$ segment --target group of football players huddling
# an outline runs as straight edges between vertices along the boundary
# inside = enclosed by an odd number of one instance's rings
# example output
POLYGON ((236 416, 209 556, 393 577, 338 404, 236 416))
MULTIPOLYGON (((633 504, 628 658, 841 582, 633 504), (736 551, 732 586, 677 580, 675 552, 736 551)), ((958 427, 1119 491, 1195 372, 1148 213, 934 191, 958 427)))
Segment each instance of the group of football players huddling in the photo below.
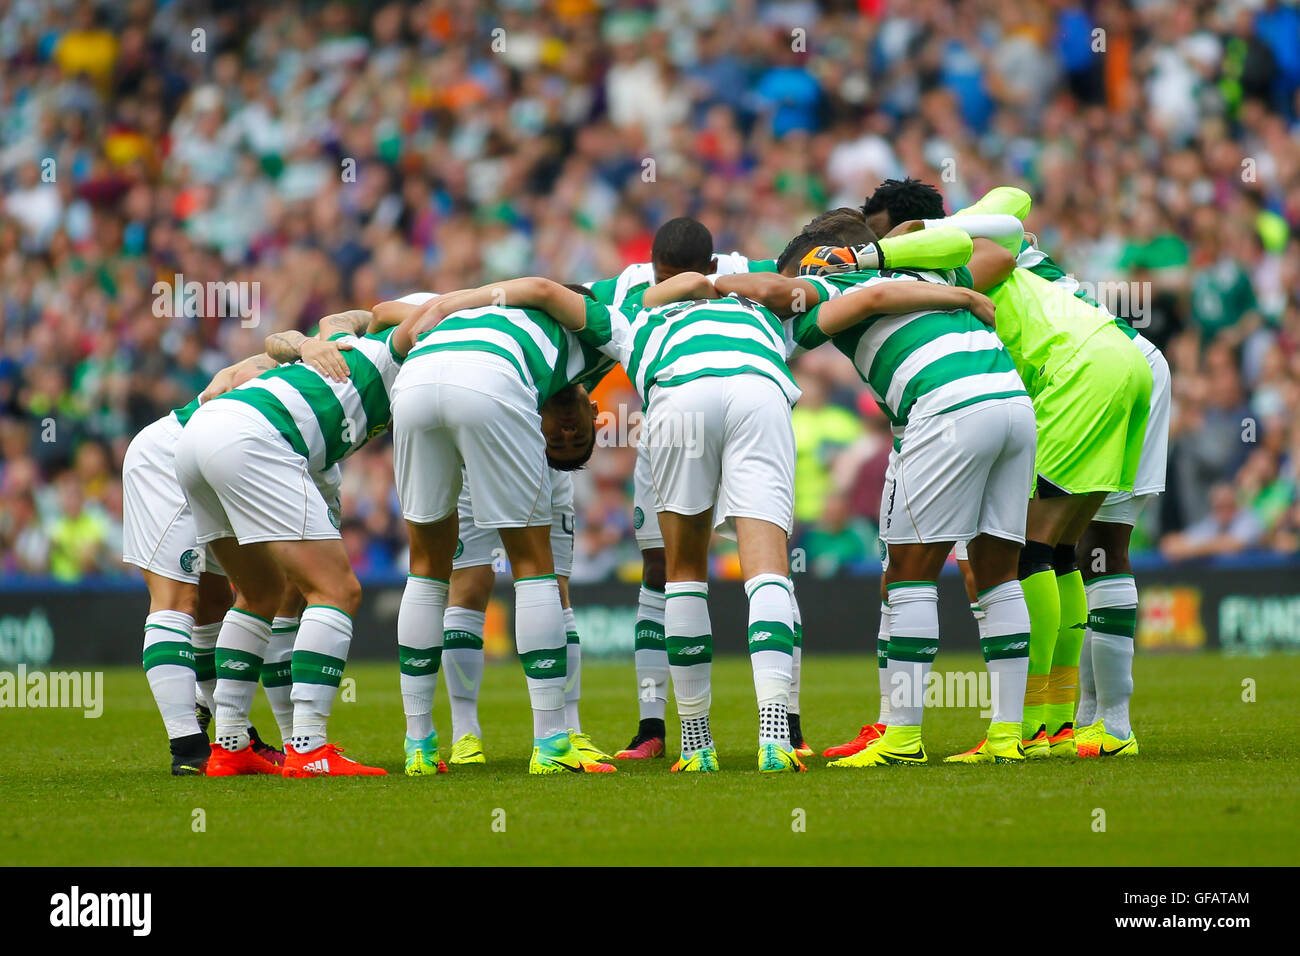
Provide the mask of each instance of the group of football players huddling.
POLYGON ((812 219, 774 260, 715 253, 709 229, 689 217, 670 220, 656 232, 651 261, 581 286, 528 276, 470 289, 425 292, 322 318, 316 335, 273 333, 263 353, 221 370, 200 396, 139 432, 125 456, 125 561, 141 568, 151 596, 142 659, 170 741, 173 774, 383 775, 387 771, 346 757, 326 728, 344 674, 362 590, 340 535, 340 463, 371 439, 391 429, 397 498, 410 535, 410 563, 395 634, 405 724, 404 769, 412 777, 446 772, 431 714, 441 668, 453 712, 452 765, 485 761, 477 702, 483 675, 483 630, 500 548, 514 577, 513 632, 534 718, 530 773, 614 772, 616 760, 662 757, 670 678, 681 729, 679 772, 720 769, 709 722, 713 644, 708 598, 709 545, 715 532, 735 538, 748 604, 748 642, 758 709, 758 770, 800 773, 810 753, 799 720, 803 627, 788 564, 796 461, 790 410, 801 395, 788 363, 795 353, 831 343, 851 360, 894 433, 879 520, 885 554, 878 639, 880 714, 849 742, 825 751, 834 768, 924 763, 923 699, 939 640, 937 577, 956 548, 994 692, 992 717, 980 744, 948 761, 979 763, 1138 754, 1129 712, 1137 592, 1128 559, 1129 535, 1145 502, 1163 490, 1171 392, 1168 367, 1158 349, 1086 293, 1023 231, 1031 197, 1005 186, 949 217, 935 188, 915 180, 886 181, 859 208, 838 208, 812 219), (633 526, 645 561, 634 637, 638 731, 612 758, 581 731, 581 646, 569 597, 575 511, 573 476, 597 446, 597 409, 589 390, 620 365, 645 405, 636 458, 633 526), (262 683, 279 727, 283 749, 264 743, 249 722, 257 684, 262 683))

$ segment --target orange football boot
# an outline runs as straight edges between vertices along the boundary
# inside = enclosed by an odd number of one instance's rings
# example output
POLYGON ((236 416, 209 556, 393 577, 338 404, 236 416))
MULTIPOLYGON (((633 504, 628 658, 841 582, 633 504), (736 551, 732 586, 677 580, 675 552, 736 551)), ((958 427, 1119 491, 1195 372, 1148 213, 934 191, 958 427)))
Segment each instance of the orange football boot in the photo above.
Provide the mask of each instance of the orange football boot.
POLYGON ((213 777, 264 774, 280 774, 280 768, 259 754, 251 745, 241 750, 231 751, 214 742, 210 746, 210 754, 206 769, 206 776, 213 777))
POLYGON ((331 743, 326 744, 305 753, 299 753, 290 743, 285 746, 286 757, 282 772, 284 777, 301 778, 328 776, 375 776, 388 775, 384 768, 368 766, 343 756, 343 748, 331 743))
POLYGON ((823 756, 832 758, 850 756, 858 753, 875 741, 883 737, 886 727, 883 723, 874 723, 863 726, 856 738, 843 744, 831 747, 823 751, 823 756))

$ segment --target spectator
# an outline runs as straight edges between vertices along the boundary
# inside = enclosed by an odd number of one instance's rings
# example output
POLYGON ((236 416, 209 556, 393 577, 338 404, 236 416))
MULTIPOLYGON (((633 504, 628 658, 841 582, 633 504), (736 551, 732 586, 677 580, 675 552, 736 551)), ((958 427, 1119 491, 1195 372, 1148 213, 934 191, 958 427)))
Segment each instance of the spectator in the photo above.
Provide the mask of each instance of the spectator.
POLYGON ((1182 561, 1237 553, 1258 544, 1263 531, 1258 519, 1252 511, 1239 505, 1233 487, 1225 482, 1211 488, 1209 513, 1184 531, 1169 534, 1161 542, 1161 552, 1170 561, 1182 561))
MULTIPOLYGON (((1030 9, 988 0, 913 0, 905 5, 756 1, 741 14, 724 4, 564 3, 230 4, 198 17, 208 52, 198 56, 178 3, 55 1, 0 4, 0 567, 81 575, 113 570, 117 472, 130 435, 193 396, 216 368, 257 351, 268 331, 310 328, 321 314, 425 289, 452 289, 526 272, 585 282, 641 260, 657 225, 674 215, 696 215, 712 229, 718 249, 769 258, 806 221, 829 206, 856 203, 883 178, 912 174, 939 185, 951 210, 1001 182, 1025 186, 1036 201, 1027 225, 1067 270, 1092 283, 1120 282, 1136 290, 1127 310, 1169 357, 1175 389, 1170 494, 1149 516, 1153 541, 1204 516, 1213 484, 1231 483, 1263 517, 1259 545, 1295 552, 1300 535, 1295 492, 1297 437, 1291 411, 1300 406, 1300 62, 1295 5, 1271 0, 1239 5, 1064 0, 1030 9), (255 327, 185 304, 170 286, 178 275, 200 284, 234 282, 261 289, 255 327), (65 482, 79 483, 81 518, 60 515, 65 482), (109 527, 94 561, 79 557, 99 520, 109 527)), ((808 392, 794 414, 801 435, 796 490, 800 523, 826 532, 840 525, 838 493, 848 496, 849 523, 876 520, 889 434, 842 355, 823 349, 795 361, 808 392)), ((576 572, 593 579, 636 573, 627 449, 601 448, 581 484, 576 572)), ((374 573, 401 573, 407 545, 392 488, 390 446, 373 442, 345 468, 344 511, 353 555, 374 573)), ((734 574, 735 554, 720 553, 717 568, 734 574)))

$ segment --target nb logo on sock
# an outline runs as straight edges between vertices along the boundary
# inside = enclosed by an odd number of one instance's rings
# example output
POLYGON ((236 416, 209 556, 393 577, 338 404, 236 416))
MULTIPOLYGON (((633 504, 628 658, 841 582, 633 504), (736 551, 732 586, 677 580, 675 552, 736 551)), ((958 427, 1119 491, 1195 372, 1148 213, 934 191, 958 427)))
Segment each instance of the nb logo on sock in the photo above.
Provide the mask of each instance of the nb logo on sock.
POLYGON ((679 652, 681 655, 693 656, 698 655, 704 651, 704 644, 696 645, 682 647, 679 652))
POLYGON ((415 667, 426 667, 432 662, 432 658, 427 658, 423 659, 412 659, 407 661, 407 665, 415 667))
POLYGON ((251 667, 251 663, 244 661, 233 660, 223 662, 221 666, 223 668, 239 671, 247 670, 251 667))
POLYGON ((772 637, 772 632, 768 631, 756 631, 748 636, 749 643, 752 643, 764 641, 772 637))

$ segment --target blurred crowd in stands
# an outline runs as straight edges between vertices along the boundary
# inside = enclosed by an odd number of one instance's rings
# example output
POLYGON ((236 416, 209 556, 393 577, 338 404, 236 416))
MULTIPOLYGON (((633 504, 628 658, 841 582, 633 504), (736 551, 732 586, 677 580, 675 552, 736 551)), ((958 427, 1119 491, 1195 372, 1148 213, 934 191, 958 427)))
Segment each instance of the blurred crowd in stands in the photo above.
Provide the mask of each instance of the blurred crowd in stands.
MULTIPOLYGON (((320 315, 425 289, 444 290, 527 273, 590 281, 647 259, 655 226, 674 215, 694 215, 711 228, 717 250, 772 257, 809 217, 834 205, 858 205, 882 179, 911 175, 939 185, 952 212, 999 183, 1021 184, 1036 200, 1026 226, 1078 278, 1124 290, 1120 305, 1166 353, 1174 374, 1169 492, 1145 516, 1134 547, 1178 560, 1254 549, 1297 552, 1300 520, 1300 6, 1276 0, 1136 0, 768 2, 764 0, 427 0, 419 3, 0 0, 0 569, 5 577, 122 575, 120 461, 134 432, 196 393, 227 362, 257 352, 269 331, 311 328, 320 315), (170 292, 177 278, 253 293, 255 324, 219 293, 196 307, 170 292)), ((822 349, 799 360, 796 569, 823 575, 873 566, 887 424, 842 356, 822 349)), ((603 447, 578 482, 577 581, 639 574, 630 513, 632 452, 603 447)), ((346 464, 343 536, 361 574, 403 571, 406 549, 384 440, 346 464)), ((612 381, 600 393, 605 409, 624 416, 640 406, 626 386, 612 381)), ((717 574, 734 572, 734 556, 719 550, 717 574)))

